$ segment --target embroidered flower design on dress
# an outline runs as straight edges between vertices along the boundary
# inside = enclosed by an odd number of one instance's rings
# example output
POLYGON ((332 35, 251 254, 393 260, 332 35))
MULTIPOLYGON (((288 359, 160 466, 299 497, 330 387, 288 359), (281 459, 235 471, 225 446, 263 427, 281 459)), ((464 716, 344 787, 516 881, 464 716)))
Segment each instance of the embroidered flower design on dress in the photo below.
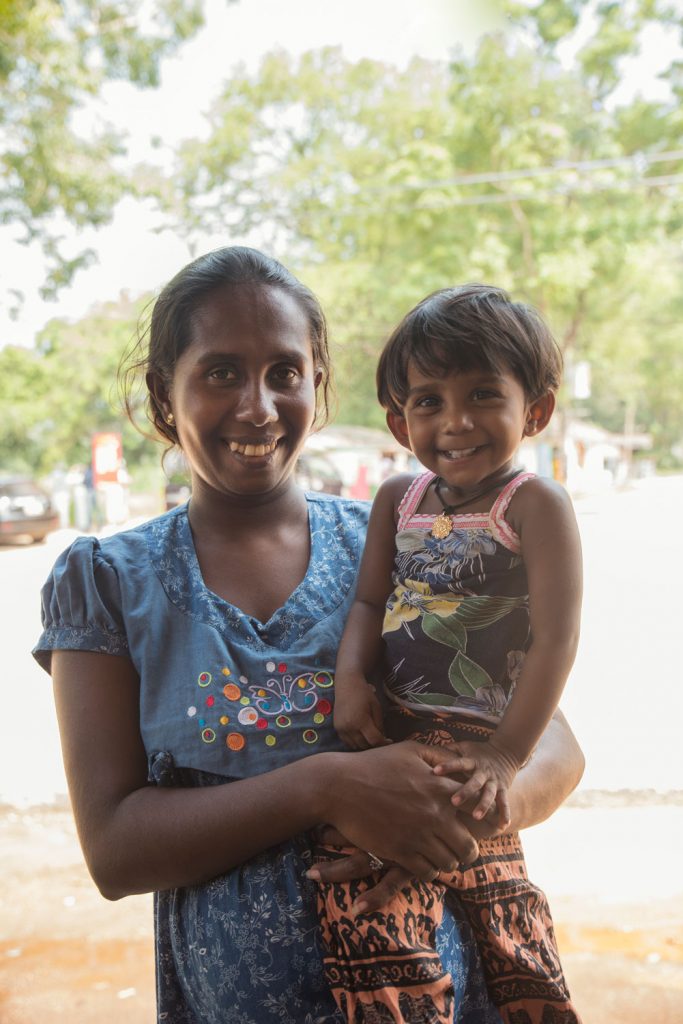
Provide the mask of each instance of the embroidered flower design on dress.
POLYGON ((205 744, 212 744, 217 740, 222 728, 227 730, 223 741, 229 751, 238 752, 246 748, 249 732, 264 734, 265 746, 272 747, 278 743, 277 731, 288 729, 302 715, 308 715, 310 725, 300 731, 300 737, 305 744, 311 745, 318 741, 318 731, 312 726, 321 726, 332 711, 332 701, 325 696, 325 691, 332 690, 334 679, 332 673, 326 670, 296 674, 289 672, 286 663, 269 661, 265 665, 267 677, 263 683, 252 683, 242 674, 237 682, 233 681, 233 673, 226 665, 214 673, 205 669, 198 673, 196 683, 200 692, 198 702, 190 705, 186 711, 187 717, 196 721, 200 728, 200 737, 205 744))

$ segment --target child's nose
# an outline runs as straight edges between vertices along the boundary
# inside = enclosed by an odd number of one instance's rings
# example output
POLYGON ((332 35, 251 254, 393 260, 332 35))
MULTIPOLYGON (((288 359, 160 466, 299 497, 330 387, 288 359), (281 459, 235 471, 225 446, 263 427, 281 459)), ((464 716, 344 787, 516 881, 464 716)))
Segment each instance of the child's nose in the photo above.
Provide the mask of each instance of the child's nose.
POLYGON ((446 411, 447 416, 446 425, 446 430, 450 432, 457 433, 473 429, 473 420, 471 414, 464 406, 450 406, 446 411))

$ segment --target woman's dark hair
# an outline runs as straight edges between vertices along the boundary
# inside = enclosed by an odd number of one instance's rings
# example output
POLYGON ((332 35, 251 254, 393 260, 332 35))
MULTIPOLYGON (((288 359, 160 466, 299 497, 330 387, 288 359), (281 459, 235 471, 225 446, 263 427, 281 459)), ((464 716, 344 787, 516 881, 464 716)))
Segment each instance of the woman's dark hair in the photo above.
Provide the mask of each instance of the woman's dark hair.
POLYGON ((480 284, 467 285, 439 290, 426 297, 405 316, 388 340, 381 354, 377 370, 377 388, 379 400, 385 409, 401 415, 408 396, 408 367, 410 362, 425 374, 445 374, 479 369, 512 372, 522 386, 529 402, 559 387, 562 370, 562 355, 549 329, 538 312, 529 305, 513 302, 503 289, 480 284))
MULTIPOLYGON (((279 262, 255 249, 239 246, 232 246, 215 250, 199 257, 182 269, 164 288, 154 303, 148 323, 140 327, 132 347, 123 355, 118 375, 120 393, 125 410, 132 422, 136 423, 134 394, 148 373, 155 373, 170 387, 177 361, 192 341, 194 318, 209 296, 225 287, 254 283, 281 289, 295 300, 308 318, 315 367, 323 374, 317 393, 316 426, 321 427, 328 419, 331 384, 331 370, 326 319, 317 297, 279 262)), ((177 443, 176 427, 168 424, 153 394, 147 388, 144 403, 147 417, 158 434, 173 445, 177 443)))

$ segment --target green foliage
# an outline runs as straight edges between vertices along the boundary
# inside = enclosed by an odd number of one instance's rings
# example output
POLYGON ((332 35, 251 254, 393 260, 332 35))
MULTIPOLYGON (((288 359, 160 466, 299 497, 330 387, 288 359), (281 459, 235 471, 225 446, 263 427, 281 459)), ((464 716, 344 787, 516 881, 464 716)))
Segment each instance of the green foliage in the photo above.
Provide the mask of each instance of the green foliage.
POLYGON ((160 60, 196 31, 202 22, 200 0, 154 0, 151 31, 142 31, 137 0, 71 0, 68 4, 53 0, 0 0, 0 224, 16 226, 18 239, 27 243, 37 238, 43 245, 48 271, 43 294, 51 297, 94 255, 88 250, 68 259, 64 253, 58 227, 60 219, 77 226, 101 225, 109 220, 113 206, 127 185, 124 176, 115 170, 112 160, 123 152, 123 137, 106 127, 88 137, 74 128, 74 116, 87 98, 94 97, 107 79, 124 78, 140 86, 158 85, 160 60))
MULTIPOLYGON (((449 66, 416 59, 404 70, 368 60, 351 63, 335 47, 304 55, 298 62, 282 52, 268 55, 256 74, 241 70, 229 79, 211 111, 211 134, 206 142, 188 141, 180 153, 181 171, 166 193, 167 208, 192 244, 203 231, 225 234, 226 224, 239 236, 259 230, 265 247, 278 253, 315 288, 328 310, 335 346, 342 421, 377 426, 384 420, 374 395, 374 366, 381 343, 409 306, 437 287, 469 280, 489 280, 536 304, 550 321, 569 360, 592 358, 613 369, 622 408, 637 378, 640 391, 652 369, 646 358, 624 374, 619 350, 593 347, 622 317, 611 297, 630 291, 633 251, 645 238, 654 253, 666 252, 681 235, 679 72, 668 68, 673 90, 670 101, 612 102, 611 95, 648 22, 680 27, 673 7, 655 0, 622 3, 546 0, 504 5, 516 32, 484 36, 475 55, 456 54, 449 66), (581 40, 573 66, 561 62, 560 49, 577 27, 581 40)), ((651 307, 641 302, 630 314, 630 331, 644 340, 651 334, 651 307)), ((683 417, 676 413, 657 442, 664 448, 683 434, 683 417)), ((680 276, 667 281, 669 302, 681 298, 680 276)), ((597 422, 610 422, 595 401, 597 422)))
MULTIPOLYGON (((677 327, 683 312, 681 165, 683 61, 660 69, 672 92, 668 100, 617 99, 615 93, 649 23, 680 31, 680 9, 664 0, 629 0, 625 3, 579 0, 506 0, 510 32, 484 36, 471 56, 456 52, 448 65, 416 58, 404 69, 369 60, 351 62, 335 47, 293 58, 282 52, 269 53, 257 71, 235 70, 209 112, 210 137, 187 140, 167 181, 150 169, 136 180, 140 190, 157 194, 170 220, 193 248, 209 233, 222 239, 256 237, 315 289, 329 314, 342 422, 380 427, 385 417, 375 398, 374 369, 381 344, 406 310, 428 292, 452 283, 488 280, 539 306, 554 328, 569 363, 586 358, 593 368, 593 393, 580 410, 612 430, 629 424, 652 433, 660 460, 683 438, 683 371, 677 327), (577 56, 570 67, 560 55, 572 42, 577 56)), ((60 209, 75 223, 103 222, 122 186, 109 160, 121 142, 111 133, 86 143, 72 133, 70 118, 80 98, 97 89, 105 74, 153 84, 160 55, 196 28, 195 6, 176 0, 156 4, 162 22, 149 34, 134 32, 133 1, 77 0, 66 9, 54 0, 0 0, 0 77, 6 85, 0 101, 4 190, 0 192, 0 221, 24 224, 28 237, 43 237, 56 268, 60 257, 51 217, 60 209)), ((9 415, 0 427, 0 456, 40 461, 79 459, 93 429, 118 424, 106 401, 118 355, 130 334, 129 314, 111 310, 73 325, 53 321, 41 338, 38 354, 13 350, 0 358, 0 396, 8 400, 9 415)), ((126 452, 131 468, 151 451, 133 432, 126 432, 126 452)), ((64 263, 53 285, 66 281, 72 268, 64 263)))
POLYGON ((116 371, 121 356, 135 332, 144 300, 133 302, 124 297, 118 302, 97 307, 76 323, 57 319, 50 321, 38 337, 36 348, 32 350, 9 346, 0 350, 0 402, 4 411, 0 424, 0 463, 4 471, 13 470, 46 473, 56 466, 90 462, 91 434, 104 430, 123 431, 125 456, 131 467, 160 457, 156 446, 139 435, 126 420, 119 407, 116 392, 116 371))

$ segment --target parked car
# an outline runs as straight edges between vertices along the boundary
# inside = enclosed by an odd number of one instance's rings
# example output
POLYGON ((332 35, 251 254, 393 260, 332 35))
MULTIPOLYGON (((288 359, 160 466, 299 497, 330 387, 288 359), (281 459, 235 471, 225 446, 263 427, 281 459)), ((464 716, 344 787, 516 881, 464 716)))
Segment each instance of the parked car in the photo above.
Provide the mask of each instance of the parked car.
POLYGON ((31 478, 12 478, 0 479, 0 543, 9 538, 26 537, 35 542, 43 541, 45 536, 59 527, 59 516, 48 493, 31 478))
POLYGON ((305 491, 316 491, 336 495, 342 495, 343 482, 335 465, 326 455, 316 452, 304 451, 299 458, 296 470, 296 477, 299 484, 305 491))
POLYGON ((191 488, 189 482, 183 482, 169 481, 165 486, 164 491, 165 509, 168 511, 186 502, 189 498, 191 494, 191 488))

